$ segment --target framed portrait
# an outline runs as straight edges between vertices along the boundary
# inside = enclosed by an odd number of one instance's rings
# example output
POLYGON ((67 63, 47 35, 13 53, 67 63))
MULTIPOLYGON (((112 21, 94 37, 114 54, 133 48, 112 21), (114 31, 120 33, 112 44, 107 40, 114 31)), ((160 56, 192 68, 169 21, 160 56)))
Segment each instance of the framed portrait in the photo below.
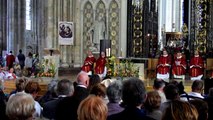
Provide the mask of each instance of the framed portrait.
POLYGON ((61 21, 58 23, 58 31, 59 41, 59 45, 73 45, 74 41, 73 42, 74 34, 74 26, 73 22, 61 21))

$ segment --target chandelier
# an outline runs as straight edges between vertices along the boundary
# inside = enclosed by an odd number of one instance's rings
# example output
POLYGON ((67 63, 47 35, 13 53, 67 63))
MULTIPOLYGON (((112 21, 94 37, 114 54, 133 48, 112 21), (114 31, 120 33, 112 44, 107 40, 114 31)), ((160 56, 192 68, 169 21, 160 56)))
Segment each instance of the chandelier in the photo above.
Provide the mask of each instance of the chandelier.
POLYGON ((143 7, 143 1, 145 0, 132 0, 132 5, 136 7, 138 9, 142 9, 143 7))

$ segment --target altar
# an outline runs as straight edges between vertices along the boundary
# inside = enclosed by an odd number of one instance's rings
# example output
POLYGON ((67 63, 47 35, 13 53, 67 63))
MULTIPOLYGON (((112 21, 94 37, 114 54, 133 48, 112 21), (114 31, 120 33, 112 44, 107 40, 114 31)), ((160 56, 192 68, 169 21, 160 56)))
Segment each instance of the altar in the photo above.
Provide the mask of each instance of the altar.
POLYGON ((116 57, 110 57, 112 58, 108 58, 108 63, 107 67, 108 69, 108 73, 110 76, 117 77, 115 76, 122 77, 137 77, 141 79, 141 80, 145 80, 146 78, 146 73, 145 69, 147 68, 148 62, 149 59, 147 58, 135 58, 131 57, 127 58, 120 57, 114 58, 116 57))

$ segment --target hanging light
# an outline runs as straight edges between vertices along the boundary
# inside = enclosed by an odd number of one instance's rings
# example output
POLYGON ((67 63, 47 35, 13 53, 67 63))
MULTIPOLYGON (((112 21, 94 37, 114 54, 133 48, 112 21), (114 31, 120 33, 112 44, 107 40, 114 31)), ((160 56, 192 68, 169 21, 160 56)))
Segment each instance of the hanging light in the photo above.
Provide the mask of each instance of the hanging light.
POLYGON ((143 0, 132 0, 132 5, 136 7, 138 9, 142 9, 143 7, 143 0))

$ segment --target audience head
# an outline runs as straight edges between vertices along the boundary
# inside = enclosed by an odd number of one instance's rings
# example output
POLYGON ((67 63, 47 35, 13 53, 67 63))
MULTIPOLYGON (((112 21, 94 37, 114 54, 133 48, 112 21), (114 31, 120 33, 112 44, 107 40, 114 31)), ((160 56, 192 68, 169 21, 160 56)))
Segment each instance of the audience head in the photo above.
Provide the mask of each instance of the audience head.
POLYGON ((205 101, 197 99, 193 100, 188 101, 193 105, 194 105, 197 110, 199 115, 198 116, 198 120, 207 120, 208 118, 208 105, 205 101))
POLYGON ((20 48, 19 53, 22 53, 22 49, 21 50, 20 48))
POLYGON ((33 54, 30 52, 28 54, 29 57, 32 57, 33 54))
POLYGON ((173 84, 170 84, 166 86, 165 85, 164 92, 167 100, 174 100, 179 99, 179 91, 177 87, 173 84))
POLYGON ((151 91, 147 93, 147 97, 145 102, 144 105, 145 109, 149 111, 149 112, 153 112, 151 111, 156 110, 160 108, 161 102, 161 98, 158 92, 156 91, 151 91))
POLYGON ((204 85, 203 81, 199 80, 195 80, 192 85, 191 87, 192 91, 192 92, 196 92, 201 93, 203 89, 204 85))
POLYGON ((25 92, 28 93, 32 95, 34 99, 36 98, 39 91, 41 90, 38 82, 36 81, 29 81, 25 87, 25 92))
POLYGON ((108 111, 107 107, 103 100, 99 97, 97 96, 91 95, 89 96, 81 102, 78 108, 77 112, 78 116, 78 120, 106 120, 108 111))
POLYGON ((190 103, 184 101, 178 100, 173 100, 175 101, 171 101, 171 102, 167 108, 166 109, 163 115, 162 120, 197 120, 198 118, 198 113, 196 109, 193 105, 190 105, 190 103))
POLYGON ((92 87, 97 84, 101 82, 101 79, 99 75, 95 74, 91 76, 89 80, 89 84, 88 88, 90 91, 92 87))
POLYGON ((209 89, 209 95, 207 95, 213 97, 213 87, 209 89))
POLYGON ((100 97, 105 98, 106 94, 106 89, 105 85, 104 85, 100 83, 98 84, 97 84, 94 86, 92 88, 90 92, 90 94, 93 94, 100 97))
POLYGON ((17 79, 16 82, 16 90, 17 92, 21 92, 24 91, 26 83, 26 79, 22 78, 21 79, 17 79))
POLYGON ((155 80, 154 81, 153 87, 155 90, 159 90, 163 91, 163 89, 165 86, 165 82, 163 80, 159 80, 157 79, 155 80))
POLYGON ((89 77, 87 73, 85 72, 80 72, 77 76, 77 81, 76 81, 78 85, 83 85, 87 87, 88 87, 89 83, 89 77))
POLYGON ((63 79, 59 81, 57 85, 57 94, 60 95, 64 95, 71 96, 74 92, 74 88, 73 84, 70 80, 64 79, 63 79))
POLYGON ((121 81, 116 80, 118 81, 113 82, 110 84, 109 85, 107 88, 107 95, 110 103, 119 103, 121 101, 122 91, 122 85, 121 81))
POLYGON ((122 98, 124 105, 126 105, 130 107, 141 107, 141 106, 145 99, 146 93, 146 91, 143 81, 137 78, 131 78, 128 80, 124 81, 122 91, 122 98))
POLYGON ((31 95, 21 92, 17 93, 15 95, 11 96, 7 103, 6 109, 6 113, 7 115, 10 119, 11 120, 27 120, 32 119, 33 115, 34 111, 35 113, 35 107, 34 109, 35 104, 34 100, 31 95))
POLYGON ((12 66, 9 70, 9 73, 14 73, 14 68, 12 66))

